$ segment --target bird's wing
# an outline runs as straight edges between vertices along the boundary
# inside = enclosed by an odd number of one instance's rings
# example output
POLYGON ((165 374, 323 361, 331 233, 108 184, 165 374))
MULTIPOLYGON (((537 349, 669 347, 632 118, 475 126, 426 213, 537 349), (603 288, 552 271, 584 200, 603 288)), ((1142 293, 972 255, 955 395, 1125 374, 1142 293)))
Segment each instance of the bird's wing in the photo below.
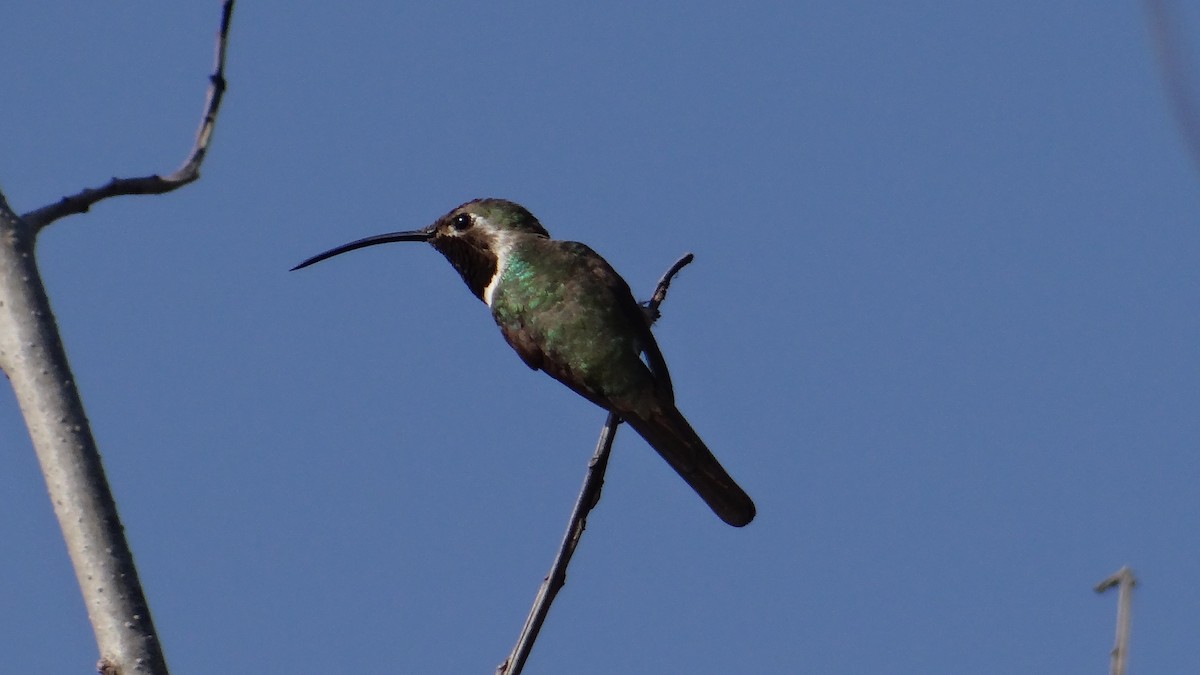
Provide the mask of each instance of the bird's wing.
POLYGON ((650 324, 645 310, 635 299, 631 289, 621 276, 615 272, 609 263, 589 248, 581 244, 590 255, 585 255, 590 271, 604 282, 618 307, 636 333, 641 351, 645 356, 647 365, 660 391, 667 401, 674 402, 673 387, 669 371, 664 358, 650 328, 650 324))

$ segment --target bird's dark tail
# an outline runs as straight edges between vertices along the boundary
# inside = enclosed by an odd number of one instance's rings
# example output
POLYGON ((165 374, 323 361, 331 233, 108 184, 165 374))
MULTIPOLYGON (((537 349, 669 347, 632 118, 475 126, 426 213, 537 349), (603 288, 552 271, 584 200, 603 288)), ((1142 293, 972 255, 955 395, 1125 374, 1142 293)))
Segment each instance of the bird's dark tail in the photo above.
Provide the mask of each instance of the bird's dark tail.
POLYGON ((755 518, 756 510, 752 500, 729 475, 680 413, 673 407, 650 419, 642 419, 632 416, 624 418, 701 497, 722 520, 735 527, 743 527, 755 518))

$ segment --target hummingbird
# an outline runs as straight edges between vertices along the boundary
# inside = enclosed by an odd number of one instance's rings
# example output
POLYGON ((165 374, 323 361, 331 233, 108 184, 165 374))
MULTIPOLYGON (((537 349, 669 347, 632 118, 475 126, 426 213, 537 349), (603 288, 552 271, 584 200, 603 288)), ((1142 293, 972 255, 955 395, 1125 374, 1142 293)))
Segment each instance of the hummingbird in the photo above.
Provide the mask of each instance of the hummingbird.
POLYGON ((669 369, 652 333, 646 310, 636 301, 627 283, 604 258, 582 243, 552 239, 532 213, 518 203, 488 197, 465 202, 423 229, 369 236, 326 251, 297 264, 294 271, 352 250, 390 242, 428 242, 451 263, 473 294, 487 305, 504 338, 530 369, 541 370, 591 402, 617 415, 642 436, 724 522, 739 528, 751 522, 756 512, 753 501, 733 480, 676 407, 669 369))

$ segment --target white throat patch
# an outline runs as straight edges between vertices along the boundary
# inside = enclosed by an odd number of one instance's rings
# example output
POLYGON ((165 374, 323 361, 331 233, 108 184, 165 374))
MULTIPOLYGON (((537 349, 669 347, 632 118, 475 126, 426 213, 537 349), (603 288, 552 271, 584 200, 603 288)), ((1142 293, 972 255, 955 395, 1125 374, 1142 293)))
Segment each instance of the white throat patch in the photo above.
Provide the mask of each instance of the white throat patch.
POLYGON ((491 308, 494 293, 508 265, 513 247, 513 235, 505 231, 494 232, 493 249, 497 257, 496 270, 493 276, 483 291, 483 301, 491 308))

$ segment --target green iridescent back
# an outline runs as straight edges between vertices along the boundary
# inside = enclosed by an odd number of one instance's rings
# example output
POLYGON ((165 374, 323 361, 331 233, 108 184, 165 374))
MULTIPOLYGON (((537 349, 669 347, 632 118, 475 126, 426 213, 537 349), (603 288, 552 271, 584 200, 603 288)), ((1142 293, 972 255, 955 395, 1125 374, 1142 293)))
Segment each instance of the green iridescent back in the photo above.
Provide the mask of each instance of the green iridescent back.
POLYGON ((639 337, 646 329, 631 322, 644 320, 626 285, 599 255, 583 244, 520 236, 509 255, 509 260, 492 297, 493 316, 508 340, 530 366, 540 368, 592 400, 619 402, 637 410, 652 404, 654 379, 639 355, 639 337))

